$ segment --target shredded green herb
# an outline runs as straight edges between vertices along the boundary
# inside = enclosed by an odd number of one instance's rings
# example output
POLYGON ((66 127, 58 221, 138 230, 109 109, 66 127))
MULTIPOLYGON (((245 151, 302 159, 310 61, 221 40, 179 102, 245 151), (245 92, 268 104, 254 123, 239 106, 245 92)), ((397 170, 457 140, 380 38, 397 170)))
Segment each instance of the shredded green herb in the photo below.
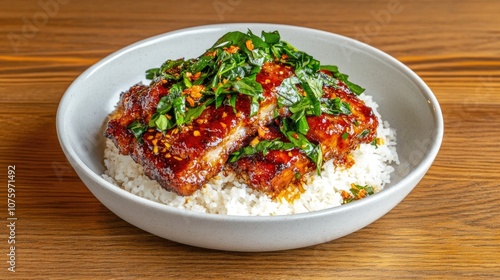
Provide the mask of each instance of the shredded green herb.
POLYGON ((364 186, 359 185, 355 184, 351 184, 350 193, 344 191, 343 190, 342 195, 344 202, 344 203, 348 203, 357 200, 361 199, 369 195, 373 195, 375 193, 375 189, 371 186, 366 185, 364 186))
POLYGON ((135 137, 140 141, 142 140, 141 136, 146 132, 147 128, 148 127, 140 122, 141 121, 135 120, 134 122, 130 124, 127 128, 131 130, 135 137))
POLYGON ((362 131, 358 136, 358 138, 359 138, 361 139, 367 137, 370 132, 370 130, 368 129, 366 129, 362 131))
POLYGON ((348 132, 344 132, 342 135, 342 139, 345 140, 347 140, 349 136, 349 133, 348 132))
POLYGON ((229 162, 234 162, 245 156, 253 155, 257 153, 261 153, 265 156, 269 151, 274 150, 289 150, 295 147, 294 143, 284 142, 277 138, 272 140, 265 140, 261 141, 254 146, 250 145, 247 146, 231 154, 229 158, 229 162))
MULTIPOLYGON (((335 115, 342 114, 351 114, 350 105, 339 98, 329 99, 323 97, 323 85, 337 87, 340 80, 355 94, 361 94, 364 89, 348 80, 348 76, 339 72, 338 67, 330 65, 322 65, 310 55, 281 40, 279 31, 263 32, 258 37, 249 30, 245 33, 237 31, 227 33, 202 55, 192 59, 167 60, 159 67, 146 70, 145 76, 153 82, 162 82, 170 85, 169 93, 161 98, 153 115, 147 125, 136 121, 128 127, 139 141, 148 128, 153 128, 164 132, 175 127, 181 127, 190 123, 202 114, 207 107, 213 105, 217 108, 221 106, 232 106, 236 111, 236 100, 239 94, 251 96, 250 118, 258 113, 263 91, 261 84, 256 81, 256 76, 261 70, 263 64, 270 61, 279 60, 282 64, 293 66, 296 75, 284 80, 278 89, 278 108, 287 107, 291 113, 290 117, 279 120, 281 124, 280 130, 290 142, 284 142, 280 140, 261 141, 255 146, 247 146, 230 155, 230 161, 235 161, 242 157, 261 152, 265 154, 270 150, 287 150, 295 147, 301 149, 316 165, 319 174, 323 159, 320 146, 309 141, 305 136, 309 129, 306 116, 318 116, 323 113, 335 115), (322 72, 320 70, 330 71, 333 77, 322 72)), ((279 117, 276 110, 274 116, 279 117)))

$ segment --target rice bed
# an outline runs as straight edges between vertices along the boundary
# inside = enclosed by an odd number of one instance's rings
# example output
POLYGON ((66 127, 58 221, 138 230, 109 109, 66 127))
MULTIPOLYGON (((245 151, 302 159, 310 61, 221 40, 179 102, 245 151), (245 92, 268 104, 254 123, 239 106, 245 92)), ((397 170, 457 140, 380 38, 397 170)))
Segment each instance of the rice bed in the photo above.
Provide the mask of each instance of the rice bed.
POLYGON ((360 98, 373 109, 379 120, 379 126, 377 130, 377 137, 382 140, 380 145, 363 144, 351 154, 355 162, 350 168, 338 167, 334 165, 332 160, 325 163, 321 175, 312 174, 305 179, 304 191, 299 198, 290 202, 285 199, 272 199, 268 196, 249 187, 245 184, 238 181, 234 173, 228 172, 222 172, 213 178, 202 188, 190 196, 183 197, 164 189, 155 181, 144 175, 142 166, 134 162, 130 156, 120 155, 111 140, 107 140, 104 155, 105 172, 102 176, 108 181, 138 196, 174 207, 200 212, 216 214, 261 216, 293 214, 320 210, 341 205, 343 201, 341 194, 343 190, 349 192, 351 184, 372 186, 378 192, 382 190, 386 184, 390 182, 390 175, 394 170, 393 164, 399 163, 396 151, 396 135, 387 122, 383 122, 377 110, 378 106, 369 95, 362 94, 360 98))

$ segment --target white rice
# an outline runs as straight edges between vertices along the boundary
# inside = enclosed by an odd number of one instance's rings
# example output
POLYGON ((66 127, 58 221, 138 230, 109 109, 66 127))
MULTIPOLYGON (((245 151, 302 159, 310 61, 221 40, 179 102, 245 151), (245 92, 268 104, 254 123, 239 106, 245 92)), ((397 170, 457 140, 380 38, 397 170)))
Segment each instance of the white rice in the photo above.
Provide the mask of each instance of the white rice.
POLYGON ((380 145, 363 144, 352 153, 354 163, 350 168, 338 167, 334 166, 333 161, 326 162, 320 177, 314 174, 307 177, 304 186, 304 191, 299 198, 289 202, 285 199, 274 200, 266 195, 252 189, 245 184, 237 180, 235 174, 222 172, 207 183, 204 187, 187 197, 180 196, 164 189, 155 181, 144 175, 142 166, 134 162, 130 157, 119 154, 117 149, 111 141, 107 140, 104 156, 104 163, 106 168, 103 178, 138 196, 174 207, 200 212, 216 214, 261 216, 270 215, 282 215, 314 211, 341 205, 344 201, 341 195, 342 191, 350 192, 351 184, 372 186, 378 192, 382 190, 386 184, 390 182, 390 174, 395 169, 390 165, 399 163, 396 151, 396 135, 387 122, 383 122, 377 110, 378 106, 370 96, 363 94, 359 97, 364 100, 366 104, 371 107, 379 119, 380 124, 377 130, 377 137, 382 140, 380 145))

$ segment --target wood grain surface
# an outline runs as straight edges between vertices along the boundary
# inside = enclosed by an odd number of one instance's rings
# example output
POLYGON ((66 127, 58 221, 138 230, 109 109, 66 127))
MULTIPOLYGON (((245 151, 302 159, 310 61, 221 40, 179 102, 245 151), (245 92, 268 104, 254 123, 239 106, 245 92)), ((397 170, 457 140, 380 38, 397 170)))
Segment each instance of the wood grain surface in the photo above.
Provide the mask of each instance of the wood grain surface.
POLYGON ((500 125, 500 0, 468 1, 449 0, 437 1, 384 0, 332 1, 278 1, 222 0, 200 1, 152 1, 2 0, 0 4, 0 168, 3 173, 0 191, 0 279, 142 279, 146 278, 183 279, 334 279, 338 278, 407 279, 500 279, 500 125), (427 82, 441 104, 445 122, 445 136, 439 155, 424 179, 404 201, 384 217, 365 228, 343 238, 308 248, 270 253, 237 253, 206 250, 183 245, 156 237, 123 221, 102 205, 88 190, 68 164, 58 143, 55 127, 55 115, 60 99, 71 82, 87 68, 107 55, 129 44, 154 35, 186 27, 227 22, 261 22, 290 24, 330 31, 363 41, 388 53, 406 64, 427 82), (7 170, 10 165, 16 166, 16 272, 8 272, 9 236, 7 202, 7 170))

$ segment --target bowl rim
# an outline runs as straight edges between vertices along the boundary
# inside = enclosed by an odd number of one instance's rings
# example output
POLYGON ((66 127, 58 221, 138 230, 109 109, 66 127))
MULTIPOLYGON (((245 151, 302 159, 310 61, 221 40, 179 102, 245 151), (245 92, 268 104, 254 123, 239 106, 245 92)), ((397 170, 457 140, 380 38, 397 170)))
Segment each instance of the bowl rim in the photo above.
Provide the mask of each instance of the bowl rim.
POLYGON ((159 211, 175 215, 179 215, 189 218, 216 221, 223 221, 227 220, 245 222, 269 222, 297 220, 323 217, 347 212, 362 205, 385 199, 408 183, 415 180, 419 181, 425 174, 432 164, 439 151, 443 139, 444 129, 442 112, 436 97, 424 81, 412 70, 394 57, 374 47, 355 39, 327 31, 307 27, 283 24, 267 23, 221 23, 195 26, 174 30, 143 39, 119 49, 106 56, 82 72, 71 84, 61 98, 56 115, 56 128, 58 140, 62 149, 68 160, 74 169, 79 168, 92 180, 103 188, 107 189, 116 195, 123 197, 134 202, 159 211), (77 155, 65 133, 64 116, 70 104, 70 96, 76 86, 111 61, 133 50, 162 41, 167 37, 183 35, 190 33, 218 31, 225 29, 241 29, 241 27, 265 29, 287 29, 325 36, 346 42, 360 50, 367 51, 387 62, 407 77, 420 88, 420 92, 426 99, 433 113, 434 128, 430 136, 432 142, 430 147, 420 161, 409 174, 388 188, 361 200, 316 211, 293 214, 266 216, 252 216, 204 213, 185 209, 181 209, 144 198, 131 193, 107 181, 100 175, 91 170, 77 155))

